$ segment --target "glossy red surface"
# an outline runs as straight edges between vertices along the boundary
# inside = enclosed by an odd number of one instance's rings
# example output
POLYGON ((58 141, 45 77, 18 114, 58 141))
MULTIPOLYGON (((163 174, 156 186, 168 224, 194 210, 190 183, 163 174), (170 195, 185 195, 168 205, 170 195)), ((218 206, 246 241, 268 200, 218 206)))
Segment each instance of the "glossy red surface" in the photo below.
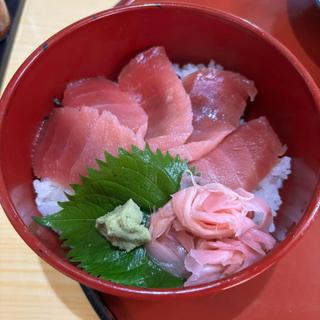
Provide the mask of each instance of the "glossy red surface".
POLYGON ((320 134, 319 102, 319 90, 301 64, 283 47, 271 37, 248 23, 218 11, 209 11, 195 7, 171 5, 151 5, 149 6, 117 9, 95 15, 70 26, 49 40, 29 57, 10 82, 1 100, 1 123, 0 152, 1 178, 0 182, 1 202, 12 224, 30 247, 46 261, 65 274, 88 286, 109 294, 145 299, 158 299, 166 297, 187 297, 219 292, 244 282, 258 275, 280 259, 304 232, 312 220, 319 206, 319 169, 320 151, 317 147, 320 134), (266 115, 282 140, 288 145, 289 155, 293 157, 293 173, 282 192, 284 203, 276 223, 278 233, 288 229, 288 237, 262 261, 233 276, 214 283, 186 289, 164 290, 148 290, 122 286, 103 281, 90 276, 67 261, 58 241, 53 233, 32 223, 31 216, 37 212, 33 201, 31 160, 32 142, 40 123, 53 106, 52 97, 61 97, 65 83, 71 80, 104 74, 114 79, 122 66, 136 53, 150 46, 160 44, 165 46, 171 59, 176 62, 205 62, 212 58, 227 68, 240 72, 250 78, 254 79, 259 92, 256 102, 250 106, 248 116, 266 115))
MULTIPOLYGON (((316 0, 274 0, 271 4, 270 0, 174 0, 178 3, 182 2, 185 3, 197 4, 224 11, 233 14, 246 20, 260 27, 271 34, 295 54, 307 69, 320 87, 320 43, 319 39, 320 31, 320 7, 316 0)), ((129 4, 140 4, 156 2, 173 2, 169 0, 154 1, 148 0, 124 0, 118 3, 122 5, 129 4)))
POLYGON ((268 320, 272 319, 291 320, 320 320, 320 277, 319 273, 320 257, 319 245, 320 239, 320 221, 318 217, 303 239, 279 263, 256 278, 237 287, 220 293, 214 296, 197 297, 192 300, 188 299, 159 301, 138 301, 131 299, 121 298, 104 295, 103 298, 109 308, 119 320, 145 320, 149 319, 158 320, 176 320, 180 319, 189 320, 199 319, 204 320, 268 320))

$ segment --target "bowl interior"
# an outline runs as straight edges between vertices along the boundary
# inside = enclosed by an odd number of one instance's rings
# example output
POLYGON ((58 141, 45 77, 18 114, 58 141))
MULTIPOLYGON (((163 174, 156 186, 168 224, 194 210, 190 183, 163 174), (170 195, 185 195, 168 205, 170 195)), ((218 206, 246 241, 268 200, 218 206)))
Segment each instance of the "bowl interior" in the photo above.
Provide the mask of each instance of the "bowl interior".
MULTIPOLYGON (((138 52, 155 45, 163 45, 173 62, 184 63, 205 63, 212 59, 226 68, 238 72, 255 81, 258 92, 257 98, 247 109, 247 118, 266 115, 283 143, 287 144, 289 156, 293 157, 293 172, 282 191, 283 204, 276 220, 276 234, 280 235, 289 230, 288 238, 266 258, 265 266, 286 250, 286 247, 312 215, 316 199, 315 191, 319 175, 320 150, 319 146, 320 128, 319 109, 308 85, 308 80, 294 67, 294 63, 273 45, 268 37, 246 24, 217 12, 211 12, 186 6, 162 5, 154 5, 134 8, 118 9, 90 17, 68 28, 49 40, 37 50, 20 69, 6 90, 1 102, 1 112, 2 118, 0 144, 2 180, 2 202, 10 219, 20 234, 33 249, 61 271, 86 284, 106 292, 119 294, 118 290, 121 286, 111 285, 88 276, 65 260, 65 252, 61 247, 56 235, 32 222, 32 216, 39 214, 34 203, 34 194, 32 188, 33 173, 31 163, 32 143, 40 124, 53 107, 53 97, 61 98, 66 83, 77 79, 105 75, 115 80, 122 67, 138 52)), ((243 280, 258 272, 256 267, 249 272, 242 272, 239 278, 243 280)), ((217 288, 228 285, 221 282, 210 287, 217 288)))

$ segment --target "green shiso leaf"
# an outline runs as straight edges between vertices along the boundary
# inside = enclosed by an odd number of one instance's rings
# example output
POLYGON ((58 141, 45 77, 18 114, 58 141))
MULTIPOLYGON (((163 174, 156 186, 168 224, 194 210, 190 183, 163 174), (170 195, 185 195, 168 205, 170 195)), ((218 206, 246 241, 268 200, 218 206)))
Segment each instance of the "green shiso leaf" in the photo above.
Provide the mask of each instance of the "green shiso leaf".
POLYGON ((60 203, 62 210, 54 215, 43 217, 35 217, 35 221, 58 232, 64 247, 70 248, 68 255, 69 259, 92 275, 121 284, 126 285, 149 288, 166 288, 182 286, 183 280, 168 273, 151 261, 143 247, 137 248, 128 253, 112 246, 95 228, 95 222, 97 218, 111 211, 117 206, 123 204, 131 198, 146 214, 144 221, 148 220, 147 216, 154 210, 161 207, 169 201, 171 195, 179 190, 182 174, 188 169, 187 164, 178 157, 174 158, 168 154, 162 154, 159 150, 153 153, 147 145, 143 151, 133 146, 130 152, 120 149, 117 158, 105 152, 105 161, 97 160, 99 170, 88 168, 88 177, 82 177, 82 185, 72 185, 75 195, 68 195, 69 201, 60 203))

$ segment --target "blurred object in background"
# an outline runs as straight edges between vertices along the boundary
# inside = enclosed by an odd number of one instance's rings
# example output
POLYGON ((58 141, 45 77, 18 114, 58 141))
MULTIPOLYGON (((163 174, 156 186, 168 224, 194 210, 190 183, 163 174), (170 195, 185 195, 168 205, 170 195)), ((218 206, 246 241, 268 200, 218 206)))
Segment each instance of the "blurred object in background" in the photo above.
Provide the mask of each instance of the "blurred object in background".
POLYGON ((2 40, 6 35, 9 29, 10 23, 10 17, 6 4, 4 0, 0 0, 0 40, 2 40))

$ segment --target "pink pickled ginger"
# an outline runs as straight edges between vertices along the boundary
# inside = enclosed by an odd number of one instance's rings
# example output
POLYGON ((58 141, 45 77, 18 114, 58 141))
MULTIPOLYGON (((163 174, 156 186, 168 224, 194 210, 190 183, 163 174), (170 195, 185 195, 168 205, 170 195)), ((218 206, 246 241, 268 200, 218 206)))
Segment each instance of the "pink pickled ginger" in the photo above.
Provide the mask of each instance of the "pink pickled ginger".
POLYGON ((242 189, 232 190, 218 183, 214 183, 201 186, 196 184, 181 190, 174 194, 167 204, 152 215, 149 229, 153 239, 146 247, 149 254, 153 260, 166 270, 177 276, 188 277, 185 286, 196 285, 209 282, 231 274, 248 266, 264 256, 275 244, 275 240, 267 231, 272 221, 272 215, 269 206, 261 199, 242 189), (255 211, 261 215, 259 221, 253 221, 255 211))

